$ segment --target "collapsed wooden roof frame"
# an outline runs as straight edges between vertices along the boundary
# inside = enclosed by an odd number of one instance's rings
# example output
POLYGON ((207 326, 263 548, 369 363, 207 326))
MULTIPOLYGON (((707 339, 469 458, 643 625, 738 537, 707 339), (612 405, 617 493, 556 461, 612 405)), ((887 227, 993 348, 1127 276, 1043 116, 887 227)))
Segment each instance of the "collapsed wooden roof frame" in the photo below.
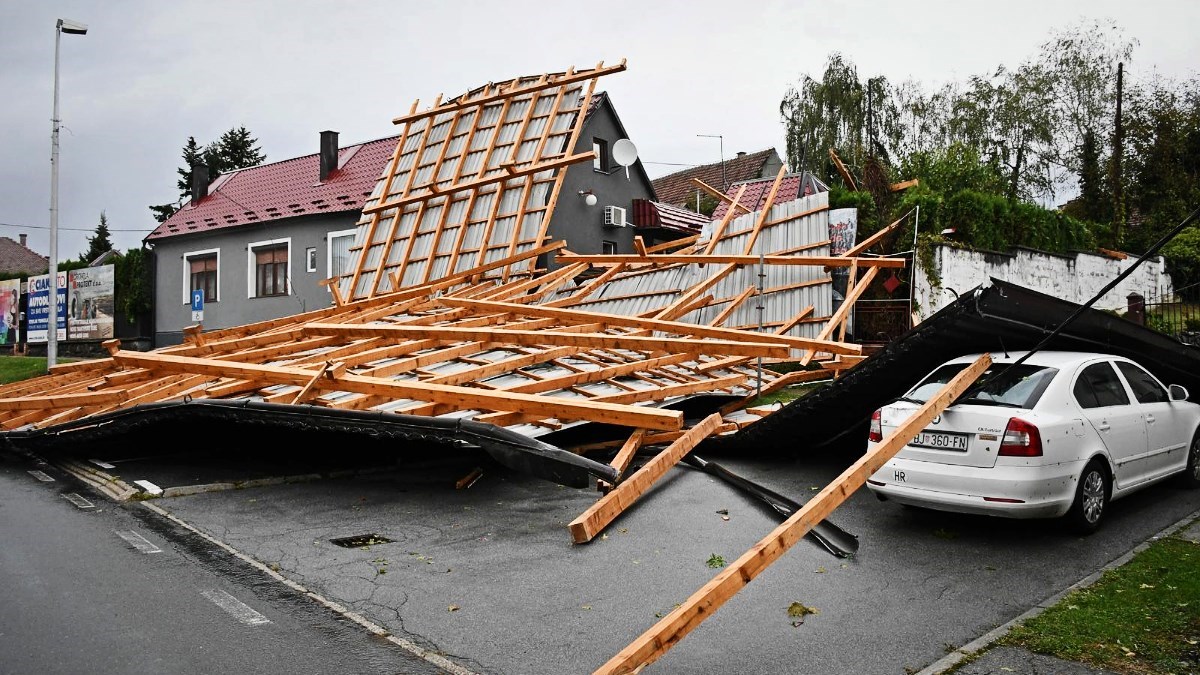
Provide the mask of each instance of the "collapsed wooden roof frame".
MULTIPOLYGON (((857 361, 862 348, 843 342, 850 309, 881 268, 902 266, 904 261, 859 256, 901 224, 893 223, 840 256, 804 255, 827 241, 757 257, 752 251, 763 228, 813 214, 809 211, 771 222, 768 218, 786 171, 780 169, 750 230, 727 232, 737 212, 755 213, 739 203, 745 185, 731 198, 708 188, 732 206, 709 234, 647 248, 638 237, 632 256, 584 256, 562 252, 563 244, 543 244, 567 165, 593 158, 590 152, 573 155, 597 76, 624 70, 625 64, 547 75, 487 86, 431 108, 395 119, 405 126, 392 159, 360 221, 354 266, 342 279, 329 280, 333 307, 208 333, 196 325, 185 330, 185 344, 146 353, 122 350, 118 341, 105 342, 109 358, 56 366, 49 376, 0 387, 0 430, 44 429, 141 404, 203 398, 261 397, 264 401, 428 416, 472 414, 477 422, 551 430, 579 421, 631 427, 627 440, 579 446, 576 451, 616 451, 610 462, 618 477, 602 497, 568 526, 576 543, 592 540, 708 435, 730 431, 770 411, 758 409, 734 419, 756 395, 828 374, 809 370, 782 375, 748 365, 753 358, 795 359, 806 365, 819 355, 833 356, 835 370, 857 361), (728 298, 714 298, 708 290, 739 267, 755 264, 849 267, 849 291, 843 304, 829 317, 813 317, 810 305, 764 333, 723 326, 735 309, 760 290, 752 286, 728 298), (665 305, 635 317, 586 310, 590 298, 608 283, 653 269, 697 263, 712 264, 710 276, 665 305), (737 397, 687 430, 681 412, 655 406, 685 396, 721 392, 737 397), (666 446, 633 474, 625 476, 636 452, 650 446, 666 446), (538 277, 535 259, 558 252, 564 267, 538 277), (749 234, 742 254, 713 254, 718 243, 749 234), (678 320, 700 308, 726 306, 703 325, 678 320), (821 321, 815 339, 788 334, 792 327, 821 321), (514 212, 502 211, 508 191, 518 195, 514 212), (478 229, 477 245, 466 246, 468 227, 478 229), (594 269, 601 273, 579 286, 573 281, 594 269), (522 225, 536 218, 532 236, 522 225)), ((848 479, 831 487, 763 543, 599 671, 628 672, 657 658, 724 600, 745 583, 837 504, 828 491, 844 496, 853 488, 848 479)), ((885 453, 876 453, 868 464, 856 465, 854 479, 865 478, 885 453)))

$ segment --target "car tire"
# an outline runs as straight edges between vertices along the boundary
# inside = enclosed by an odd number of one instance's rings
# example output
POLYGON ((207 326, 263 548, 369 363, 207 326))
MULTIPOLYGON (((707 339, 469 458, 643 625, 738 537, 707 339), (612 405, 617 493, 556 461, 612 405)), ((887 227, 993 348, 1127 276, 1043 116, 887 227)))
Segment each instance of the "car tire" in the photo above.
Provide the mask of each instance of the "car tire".
POLYGON ((1078 481, 1074 502, 1066 516, 1067 523, 1075 531, 1081 534, 1091 534, 1098 529, 1106 513, 1111 495, 1111 480, 1108 470, 1100 460, 1094 458, 1085 468, 1078 481))
POLYGON ((1189 451, 1188 458, 1184 472, 1178 476, 1178 484, 1183 487, 1189 489, 1195 489, 1200 488, 1200 432, 1193 439, 1189 451))

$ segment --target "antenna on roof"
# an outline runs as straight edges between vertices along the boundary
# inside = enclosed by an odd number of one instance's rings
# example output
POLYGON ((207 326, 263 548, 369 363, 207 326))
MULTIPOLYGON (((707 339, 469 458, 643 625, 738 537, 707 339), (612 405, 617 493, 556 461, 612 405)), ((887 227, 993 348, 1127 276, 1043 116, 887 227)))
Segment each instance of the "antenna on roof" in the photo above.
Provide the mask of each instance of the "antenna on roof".
POLYGON ((625 171, 627 176, 627 180, 630 180, 629 173, 629 167, 637 161, 638 157, 636 147, 633 142, 626 138, 615 141, 612 150, 612 159, 619 165, 625 167, 625 171))

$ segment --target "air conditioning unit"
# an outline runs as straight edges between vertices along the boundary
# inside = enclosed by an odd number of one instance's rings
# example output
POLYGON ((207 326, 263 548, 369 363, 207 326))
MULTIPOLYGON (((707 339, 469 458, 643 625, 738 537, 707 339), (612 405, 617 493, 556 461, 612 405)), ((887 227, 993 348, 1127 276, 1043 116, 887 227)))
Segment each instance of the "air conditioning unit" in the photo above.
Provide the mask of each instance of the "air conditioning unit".
POLYGON ((625 208, 610 205, 604 207, 604 225, 612 227, 626 227, 627 225, 625 208))

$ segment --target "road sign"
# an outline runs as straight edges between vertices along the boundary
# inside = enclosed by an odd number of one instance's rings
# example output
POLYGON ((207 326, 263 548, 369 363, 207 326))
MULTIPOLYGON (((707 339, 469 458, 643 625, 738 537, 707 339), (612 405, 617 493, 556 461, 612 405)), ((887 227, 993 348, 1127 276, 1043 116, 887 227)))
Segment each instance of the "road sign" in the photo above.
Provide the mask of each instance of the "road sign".
POLYGON ((203 321, 204 299, 204 291, 201 289, 191 290, 191 301, 192 321, 199 322, 203 321))

